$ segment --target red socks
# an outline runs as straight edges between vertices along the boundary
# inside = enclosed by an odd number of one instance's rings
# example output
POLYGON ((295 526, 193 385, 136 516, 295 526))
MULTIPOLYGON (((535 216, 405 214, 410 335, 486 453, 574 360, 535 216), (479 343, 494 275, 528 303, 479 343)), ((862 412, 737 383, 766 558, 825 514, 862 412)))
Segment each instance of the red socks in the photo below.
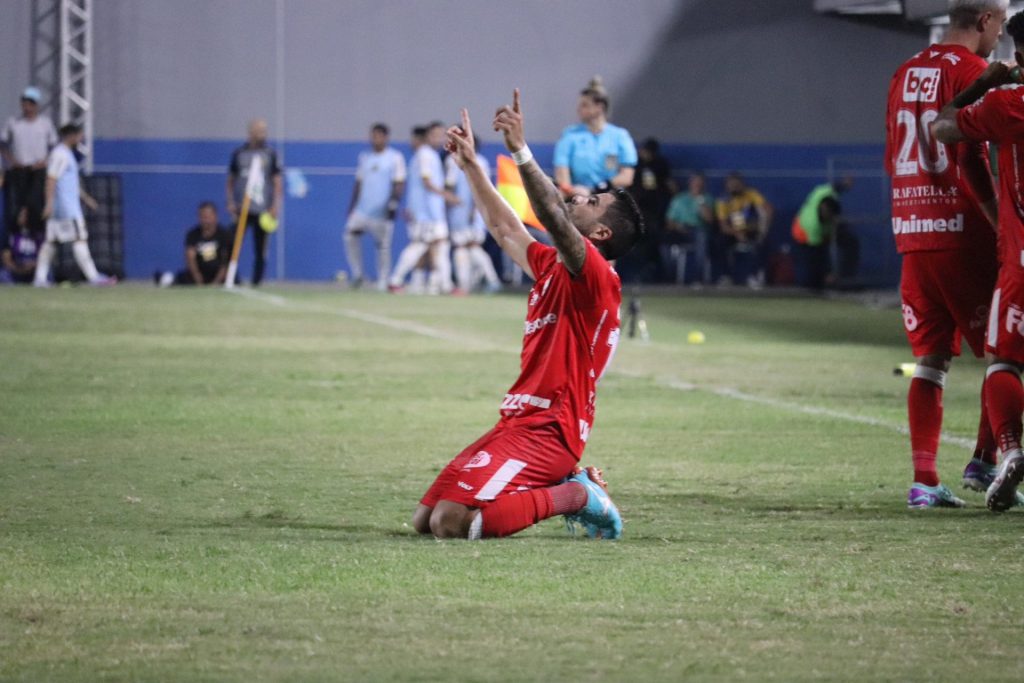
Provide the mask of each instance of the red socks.
POLYGON ((1024 389, 1015 368, 1008 371, 997 371, 990 374, 985 383, 985 394, 991 427, 1004 454, 1014 449, 1019 449, 1022 430, 1022 413, 1024 413, 1024 389))
POLYGON ((997 464, 997 446, 996 439, 991 426, 988 412, 987 385, 987 377, 982 386, 981 399, 981 412, 974 458, 991 465, 997 464))
POLYGON ((556 515, 577 512, 586 504, 587 496, 586 490, 581 484, 574 482, 567 482, 556 486, 522 491, 500 497, 481 511, 483 537, 501 537, 513 534, 538 522, 556 515))
POLYGON ((915 482, 928 486, 935 486, 940 484, 936 468, 936 456, 938 448, 943 413, 942 398, 942 385, 945 373, 935 369, 918 366, 908 392, 908 411, 915 482))

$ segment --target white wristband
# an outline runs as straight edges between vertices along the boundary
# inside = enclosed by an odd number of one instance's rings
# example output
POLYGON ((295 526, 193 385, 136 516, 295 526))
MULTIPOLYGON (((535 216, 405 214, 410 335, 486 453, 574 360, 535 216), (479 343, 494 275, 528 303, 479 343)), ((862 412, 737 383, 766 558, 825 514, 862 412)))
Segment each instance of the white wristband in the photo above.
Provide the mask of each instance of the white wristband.
POLYGON ((521 166, 524 165, 533 159, 533 155, 528 145, 525 145, 519 150, 511 154, 517 166, 521 166))

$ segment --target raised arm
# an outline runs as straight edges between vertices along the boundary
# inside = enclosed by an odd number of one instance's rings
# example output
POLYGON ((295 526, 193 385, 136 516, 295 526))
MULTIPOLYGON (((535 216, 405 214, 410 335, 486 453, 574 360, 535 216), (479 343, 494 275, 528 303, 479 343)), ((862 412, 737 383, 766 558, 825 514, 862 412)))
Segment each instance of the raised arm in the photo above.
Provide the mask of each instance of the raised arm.
POLYGON ((981 209, 995 229, 998 223, 998 212, 996 195, 988 163, 987 147, 983 143, 968 140, 957 124, 957 113, 962 109, 974 103, 991 89, 1019 79, 1019 69, 1013 69, 1001 62, 993 62, 974 83, 960 93, 944 107, 936 121, 931 124, 930 131, 933 137, 941 143, 949 144, 966 143, 963 147, 965 151, 961 165, 965 179, 979 202, 981 209))
POLYGON ((529 245, 535 240, 527 231, 519 217, 495 188, 477 160, 473 140, 471 124, 467 110, 461 109, 462 126, 449 128, 447 132, 447 149, 453 155, 455 162, 465 173, 471 189, 475 205, 483 217, 490 233, 498 244, 509 256, 529 277, 535 278, 526 255, 529 245))
POLYGON ((568 209, 560 193, 535 160, 525 141, 519 89, 515 89, 512 106, 505 105, 496 112, 493 129, 502 133, 508 150, 513 153, 528 196, 535 213, 552 238, 564 265, 574 275, 581 271, 586 255, 585 239, 572 223, 568 209))

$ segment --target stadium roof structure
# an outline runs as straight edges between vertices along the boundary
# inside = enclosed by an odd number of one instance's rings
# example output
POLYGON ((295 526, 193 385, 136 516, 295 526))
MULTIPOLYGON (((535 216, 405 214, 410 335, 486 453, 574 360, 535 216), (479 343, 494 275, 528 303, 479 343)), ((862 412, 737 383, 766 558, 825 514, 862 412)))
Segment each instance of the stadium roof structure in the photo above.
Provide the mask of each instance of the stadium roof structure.
MULTIPOLYGON (((832 13, 845 15, 883 17, 888 16, 899 17, 903 20, 931 25, 948 23, 947 15, 949 4, 949 0, 814 0, 814 10, 821 13, 832 13)), ((1010 2, 1010 14, 1024 9, 1024 2, 1010 2)))

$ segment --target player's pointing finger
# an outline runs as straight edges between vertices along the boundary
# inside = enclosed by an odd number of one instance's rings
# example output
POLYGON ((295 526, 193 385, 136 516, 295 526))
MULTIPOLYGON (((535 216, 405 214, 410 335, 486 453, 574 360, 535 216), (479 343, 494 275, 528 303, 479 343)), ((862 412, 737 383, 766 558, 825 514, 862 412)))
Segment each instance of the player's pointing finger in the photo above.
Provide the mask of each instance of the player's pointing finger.
POLYGON ((516 114, 521 112, 520 99, 520 90, 515 87, 513 97, 513 110, 516 114))

